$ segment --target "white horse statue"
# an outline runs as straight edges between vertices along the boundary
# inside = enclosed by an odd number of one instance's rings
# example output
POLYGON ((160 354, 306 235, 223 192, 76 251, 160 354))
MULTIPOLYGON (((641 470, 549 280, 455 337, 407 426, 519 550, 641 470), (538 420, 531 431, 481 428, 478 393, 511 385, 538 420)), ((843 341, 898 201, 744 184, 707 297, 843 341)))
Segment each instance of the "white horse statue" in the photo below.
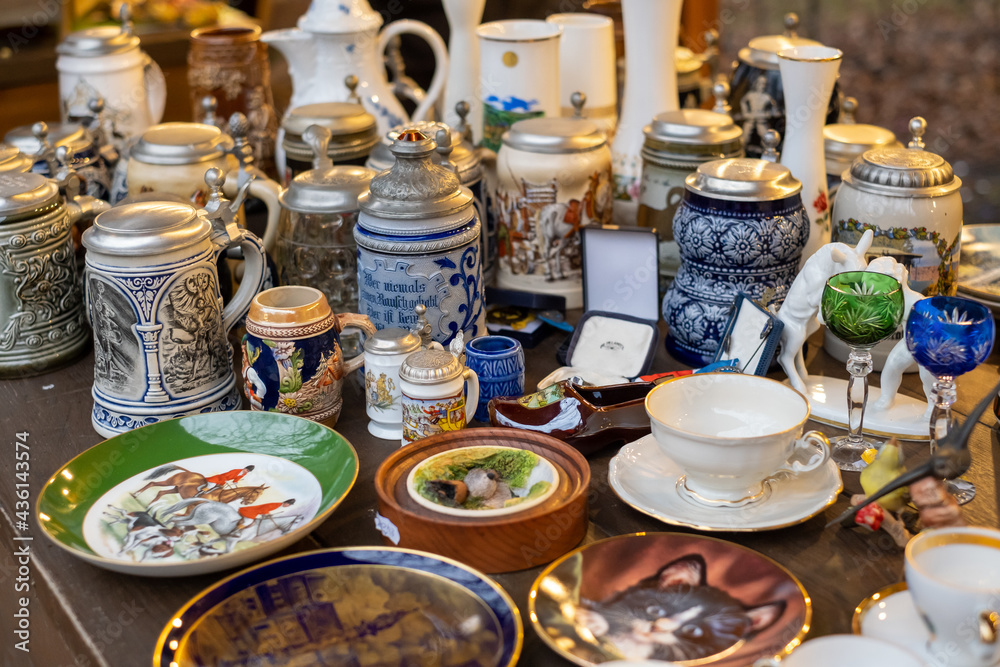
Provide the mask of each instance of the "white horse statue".
POLYGON ((782 305, 777 314, 777 318, 784 323, 781 338, 782 349, 778 360, 794 388, 806 394, 806 382, 809 376, 805 366, 803 348, 805 341, 821 327, 818 318, 821 300, 826 282, 832 276, 842 272, 866 270, 867 264, 865 256, 873 241, 873 232, 869 229, 861 237, 856 247, 838 242, 824 245, 808 259, 793 282, 782 305))
MULTIPOLYGON (((871 413, 888 411, 893 407, 903 374, 915 361, 906 344, 905 337, 905 324, 907 316, 916 302, 926 297, 908 286, 908 269, 891 257, 880 257, 871 261, 868 265, 867 271, 875 272, 893 276, 900 282, 904 295, 904 339, 897 342, 888 355, 881 372, 880 387, 880 396, 870 407, 871 413)), ((933 384, 936 377, 922 367, 918 367, 925 395, 928 401, 927 418, 933 407, 933 384)))

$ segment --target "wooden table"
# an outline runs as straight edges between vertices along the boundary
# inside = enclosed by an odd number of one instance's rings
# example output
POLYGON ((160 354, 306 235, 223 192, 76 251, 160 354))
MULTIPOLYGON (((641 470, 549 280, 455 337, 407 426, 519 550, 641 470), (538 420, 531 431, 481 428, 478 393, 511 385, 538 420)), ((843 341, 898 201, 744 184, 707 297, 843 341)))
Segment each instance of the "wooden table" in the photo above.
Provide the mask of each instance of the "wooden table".
MULTIPOLYGON (((14 542, 14 441, 16 432, 30 432, 32 505, 43 483, 65 462, 101 440, 90 425, 93 361, 90 355, 68 367, 39 377, 0 382, 0 441, 6 449, 0 455, 2 521, 0 525, 0 615, 3 619, 2 665, 52 667, 95 665, 133 667, 149 663, 156 639, 172 614, 196 593, 221 578, 224 573, 181 579, 151 579, 112 573, 80 561, 49 542, 34 523, 30 527, 30 590, 30 594, 31 654, 14 651, 11 622, 17 566, 11 555, 21 542, 14 542)), ((769 532, 718 535, 773 557, 799 577, 812 597, 814 612, 810 636, 849 632, 853 608, 867 595, 902 578, 903 553, 884 532, 873 534, 857 529, 824 529, 824 524, 848 506, 847 494, 860 491, 857 474, 847 473, 845 493, 824 514, 797 526, 769 532)), ((356 381, 345 388, 345 409, 336 427, 357 449, 361 464, 357 484, 328 521, 282 555, 319 548, 384 544, 375 527, 374 473, 382 459, 399 446, 368 435, 361 387, 356 381)), ((619 500, 607 483, 608 462, 617 448, 613 447, 591 457, 592 474, 588 541, 630 532, 679 530, 637 512, 619 500)), ((968 476, 978 486, 978 496, 964 510, 969 523, 998 527, 997 451, 994 414, 987 410, 971 439, 974 464, 968 476)), ((516 600, 526 624, 521 666, 568 665, 542 644, 526 615, 528 590, 541 568, 494 577, 516 600)), ((988 363, 960 379, 956 412, 963 416, 995 382, 1000 357, 995 353, 988 363)), ((529 388, 556 366, 555 351, 563 336, 558 332, 527 353, 529 388)), ((825 354, 813 338, 806 360, 810 370, 839 378, 847 375, 843 365, 825 354)), ((664 371, 683 367, 665 353, 661 345, 653 370, 664 371)), ((912 462, 927 454, 927 443, 908 443, 904 449, 912 462)), ((905 377, 903 391, 915 396, 920 384, 915 375, 905 377)), ((837 429, 813 425, 831 434, 837 429)))

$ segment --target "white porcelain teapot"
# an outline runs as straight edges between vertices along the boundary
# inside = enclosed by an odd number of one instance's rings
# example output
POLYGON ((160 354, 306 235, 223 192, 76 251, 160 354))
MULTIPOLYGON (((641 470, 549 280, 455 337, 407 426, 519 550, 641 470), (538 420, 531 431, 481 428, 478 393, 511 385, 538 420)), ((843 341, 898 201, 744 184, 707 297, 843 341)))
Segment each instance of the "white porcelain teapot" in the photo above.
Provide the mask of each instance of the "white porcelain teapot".
POLYGON ((411 120, 393 92, 393 87, 386 79, 383 52, 391 39, 401 33, 415 34, 426 40, 434 52, 436 63, 431 85, 426 94, 418 90, 410 94, 417 103, 412 120, 424 120, 442 92, 448 69, 447 48, 438 33, 422 22, 407 20, 395 21, 379 32, 383 22, 382 16, 371 8, 367 0, 312 0, 308 11, 299 19, 297 28, 265 32, 261 39, 279 50, 288 62, 293 84, 289 109, 315 103, 349 101, 350 92, 342 83, 348 75, 356 75, 360 82, 356 90, 364 105, 377 119, 379 132, 383 134, 393 127, 411 120))

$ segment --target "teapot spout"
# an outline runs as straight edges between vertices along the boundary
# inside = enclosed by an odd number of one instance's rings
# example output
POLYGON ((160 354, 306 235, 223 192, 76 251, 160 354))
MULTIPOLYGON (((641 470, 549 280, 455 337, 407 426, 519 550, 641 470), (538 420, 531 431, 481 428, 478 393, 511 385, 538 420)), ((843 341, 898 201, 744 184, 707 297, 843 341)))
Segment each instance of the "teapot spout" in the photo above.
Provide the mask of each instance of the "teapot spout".
POLYGON ((277 49, 287 61, 293 85, 293 95, 290 108, 300 105, 295 98, 308 90, 315 76, 315 35, 297 28, 268 31, 262 34, 261 40, 277 49))

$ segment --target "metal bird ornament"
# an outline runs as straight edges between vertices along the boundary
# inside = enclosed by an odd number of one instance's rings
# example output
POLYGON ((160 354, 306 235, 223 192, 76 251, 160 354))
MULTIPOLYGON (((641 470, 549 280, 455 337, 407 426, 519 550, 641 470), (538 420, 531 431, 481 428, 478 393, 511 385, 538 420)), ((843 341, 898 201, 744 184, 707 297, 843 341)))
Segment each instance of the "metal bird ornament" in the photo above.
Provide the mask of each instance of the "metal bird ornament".
POLYGON ((1000 390, 1000 381, 990 391, 973 409, 963 423, 959 425, 956 419, 952 418, 948 432, 938 440, 936 449, 928 461, 899 476, 868 497, 861 503, 852 507, 827 524, 828 527, 849 521, 863 508, 892 492, 925 477, 931 476, 943 480, 957 477, 965 473, 971 465, 971 455, 968 448, 968 439, 979 418, 985 411, 1000 390))

